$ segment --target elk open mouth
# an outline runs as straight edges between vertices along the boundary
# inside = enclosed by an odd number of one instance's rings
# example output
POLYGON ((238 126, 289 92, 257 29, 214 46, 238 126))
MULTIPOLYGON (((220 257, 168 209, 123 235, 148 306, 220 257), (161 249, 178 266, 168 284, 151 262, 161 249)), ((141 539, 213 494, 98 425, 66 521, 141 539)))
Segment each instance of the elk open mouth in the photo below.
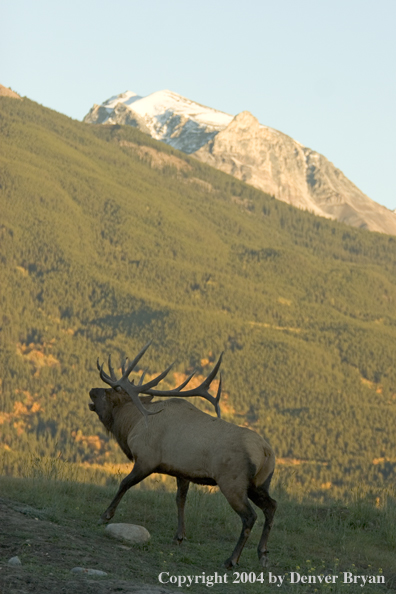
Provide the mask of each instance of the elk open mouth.
POLYGON ((91 398, 91 402, 89 402, 88 406, 91 411, 95 411, 95 405, 93 395, 93 390, 91 390, 89 394, 90 398, 91 398))

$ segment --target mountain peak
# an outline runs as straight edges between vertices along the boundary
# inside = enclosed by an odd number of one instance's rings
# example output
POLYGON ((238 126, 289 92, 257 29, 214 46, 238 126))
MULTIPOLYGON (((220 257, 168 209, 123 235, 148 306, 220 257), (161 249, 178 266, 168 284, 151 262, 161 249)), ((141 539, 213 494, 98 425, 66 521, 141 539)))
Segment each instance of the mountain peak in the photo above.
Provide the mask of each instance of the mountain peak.
POLYGON ((197 151, 230 123, 232 116, 190 100, 172 91, 166 90, 157 91, 145 97, 140 96, 133 92, 127 91, 119 95, 111 97, 100 105, 95 105, 84 118, 85 123, 130 124, 155 138, 189 154, 197 151))
POLYGON ((248 111, 243 111, 236 115, 233 120, 234 122, 240 124, 238 125, 255 126, 259 126, 260 125, 258 119, 254 116, 248 111))
POLYGON ((102 104, 104 107, 111 109, 115 108, 117 104, 122 103, 126 105, 130 105, 141 98, 140 96, 135 93, 131 91, 126 91, 122 93, 111 97, 102 104))

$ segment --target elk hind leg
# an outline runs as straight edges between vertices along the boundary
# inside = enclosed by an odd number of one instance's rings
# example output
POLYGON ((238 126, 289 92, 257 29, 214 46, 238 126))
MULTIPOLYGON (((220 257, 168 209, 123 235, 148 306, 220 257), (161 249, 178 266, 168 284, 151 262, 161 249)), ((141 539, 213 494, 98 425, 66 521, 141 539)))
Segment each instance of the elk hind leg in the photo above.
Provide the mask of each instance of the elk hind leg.
POLYGON ((268 493, 268 489, 272 475, 259 487, 251 486, 248 491, 248 496, 263 512, 265 517, 265 521, 262 534, 257 550, 260 563, 264 568, 267 564, 268 560, 268 554, 267 543, 277 506, 276 500, 272 499, 268 493))
POLYGON ((109 522, 115 514, 116 509, 122 498, 129 489, 143 480, 152 472, 145 472, 139 467, 137 462, 136 462, 133 469, 130 474, 125 477, 121 482, 118 490, 116 495, 105 512, 102 515, 99 521, 99 524, 103 524, 109 522))
POLYGON ((190 483, 186 478, 177 477, 177 491, 176 500, 178 512, 178 527, 174 539, 175 544, 181 544, 185 536, 184 509, 187 495, 190 483))
POLYGON ((246 490, 234 490, 228 488, 224 488, 219 484, 221 490, 231 506, 240 517, 242 522, 242 529, 238 540, 234 550, 229 558, 224 563, 226 569, 231 569, 238 563, 240 556, 256 520, 257 516, 254 510, 248 500, 246 490))

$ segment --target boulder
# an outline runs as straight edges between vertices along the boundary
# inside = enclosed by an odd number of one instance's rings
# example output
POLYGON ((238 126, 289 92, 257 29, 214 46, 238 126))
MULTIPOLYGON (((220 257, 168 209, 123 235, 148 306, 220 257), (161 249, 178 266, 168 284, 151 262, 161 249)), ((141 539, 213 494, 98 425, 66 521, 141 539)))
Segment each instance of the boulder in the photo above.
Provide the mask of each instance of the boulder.
POLYGON ((115 538, 134 544, 144 544, 150 540, 150 534, 147 529, 142 526, 124 523, 113 523, 106 526, 106 533, 115 538))

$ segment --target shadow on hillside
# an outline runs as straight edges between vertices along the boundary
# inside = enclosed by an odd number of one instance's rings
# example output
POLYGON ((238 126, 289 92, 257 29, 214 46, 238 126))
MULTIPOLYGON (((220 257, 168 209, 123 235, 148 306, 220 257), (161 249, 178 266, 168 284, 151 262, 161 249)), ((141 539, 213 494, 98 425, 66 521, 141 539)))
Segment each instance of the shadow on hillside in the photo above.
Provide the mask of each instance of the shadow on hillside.
POLYGON ((163 332, 164 323, 168 316, 168 312, 152 310, 147 308, 125 314, 108 315, 89 321, 85 328, 77 332, 85 335, 99 342, 105 342, 109 339, 115 338, 121 333, 130 336, 139 336, 144 329, 149 329, 148 334, 153 334, 153 328, 156 334, 163 332))

